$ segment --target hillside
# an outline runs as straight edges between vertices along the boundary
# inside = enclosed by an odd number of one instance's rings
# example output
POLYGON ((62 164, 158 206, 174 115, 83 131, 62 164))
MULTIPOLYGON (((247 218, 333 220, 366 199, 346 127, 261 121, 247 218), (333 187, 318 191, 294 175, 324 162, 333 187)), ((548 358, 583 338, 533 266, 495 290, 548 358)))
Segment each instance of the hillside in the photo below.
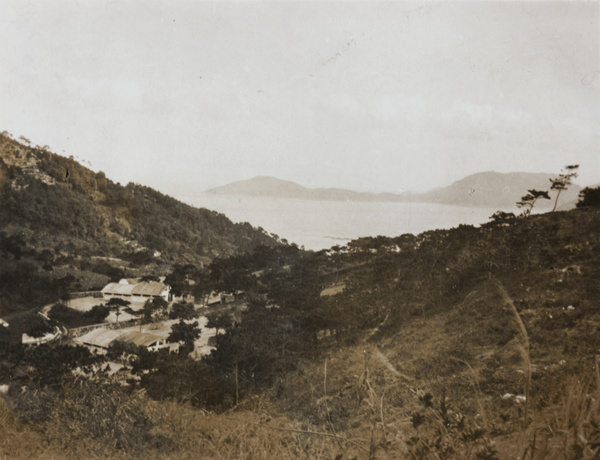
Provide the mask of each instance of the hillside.
POLYGON ((523 452, 534 452, 526 458, 599 458, 600 418, 598 360, 600 248, 600 209, 596 206, 492 223, 479 228, 469 226, 394 237, 361 238, 344 247, 311 254, 289 246, 262 248, 245 255, 221 260, 210 268, 231 288, 243 285, 248 294, 247 307, 234 325, 231 321, 216 338, 216 351, 198 362, 180 355, 153 355, 144 353, 128 362, 139 379, 130 379, 125 387, 98 371, 88 379, 70 376, 70 368, 102 362, 100 358, 60 346, 13 351, 0 361, 0 383, 17 387, 0 402, 0 452, 16 457, 80 458, 85 452, 94 451, 101 458, 323 458, 414 458, 483 459, 524 458, 523 452))
MULTIPOLYGON (((403 202, 425 202, 466 206, 495 207, 506 209, 512 208, 529 189, 550 190, 549 178, 556 176, 550 173, 525 173, 521 172, 509 173, 483 172, 468 176, 448 186, 421 193, 407 193, 403 194, 358 192, 344 189, 326 188, 307 188, 293 182, 280 180, 276 178, 259 176, 245 181, 240 181, 207 190, 206 194, 266 197, 275 197, 308 200, 339 201, 367 201, 380 202, 384 201, 403 202)), ((564 208, 572 209, 582 187, 574 184, 565 193, 561 194, 560 202, 564 208)), ((553 200, 540 200, 536 206, 540 208, 552 208, 553 200)))
MULTIPOLYGON (((58 272, 52 268, 73 267, 87 271, 91 280, 82 284, 81 289, 90 288, 100 280, 90 275, 94 273, 109 274, 111 266, 122 269, 131 265, 151 264, 157 267, 179 264, 206 264, 216 257, 224 257, 249 251, 259 245, 273 245, 277 243, 263 231, 246 224, 234 224, 226 216, 210 210, 193 208, 148 187, 130 183, 126 187, 114 183, 101 172, 95 173, 71 159, 57 155, 43 148, 27 146, 4 133, 0 135, 0 252, 1 262, 0 276, 5 292, 8 286, 22 285, 24 278, 36 276, 51 284, 58 272)), ((25 289, 18 289, 18 296, 0 296, 0 313, 13 302, 21 304, 34 300, 25 289)))

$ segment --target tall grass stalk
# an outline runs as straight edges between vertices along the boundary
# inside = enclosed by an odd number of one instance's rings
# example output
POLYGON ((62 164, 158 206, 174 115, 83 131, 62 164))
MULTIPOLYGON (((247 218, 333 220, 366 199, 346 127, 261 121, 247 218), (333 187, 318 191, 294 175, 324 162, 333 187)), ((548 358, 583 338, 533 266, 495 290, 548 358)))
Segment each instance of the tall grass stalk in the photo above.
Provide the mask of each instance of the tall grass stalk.
POLYGON ((523 419, 523 426, 527 424, 529 414, 531 379, 532 371, 531 366, 529 337, 526 329, 520 315, 517 310, 510 296, 500 282, 496 281, 496 286, 503 300, 509 308, 513 316, 518 327, 519 339, 519 344, 518 348, 522 358, 524 366, 524 370, 526 379, 525 384, 525 399, 523 419))
POLYGON ((477 375, 474 370, 469 363, 463 360, 454 357, 450 357, 452 360, 463 363, 468 367, 471 378, 471 381, 476 391, 476 399, 480 414, 486 426, 488 425, 488 421, 486 413, 482 402, 483 400, 479 384, 479 380, 477 375))

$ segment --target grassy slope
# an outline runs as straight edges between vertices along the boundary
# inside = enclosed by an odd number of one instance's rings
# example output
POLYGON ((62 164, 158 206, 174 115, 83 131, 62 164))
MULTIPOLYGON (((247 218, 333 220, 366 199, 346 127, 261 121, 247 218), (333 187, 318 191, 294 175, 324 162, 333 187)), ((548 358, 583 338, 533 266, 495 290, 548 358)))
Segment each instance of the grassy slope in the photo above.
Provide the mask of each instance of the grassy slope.
MULTIPOLYGON (((437 255, 440 265, 455 263, 455 270, 464 270, 459 258, 471 259, 470 247, 479 247, 479 254, 494 265, 513 258, 507 265, 487 272, 469 273, 470 280, 455 279, 461 286, 436 299, 420 313, 418 308, 391 327, 382 326, 383 332, 366 331, 356 346, 332 349, 326 369, 324 362, 308 364, 287 378, 279 399, 284 411, 326 426, 331 422, 343 433, 377 433, 378 451, 384 455, 401 456, 407 440, 398 438, 398 434, 431 437, 421 426, 416 430, 412 421, 415 414, 438 414, 442 398, 454 417, 461 414, 496 440, 498 448, 505 458, 532 440, 533 427, 549 426, 554 415, 552 409, 572 389, 573 379, 588 380, 595 370, 595 354, 599 352, 600 311, 598 307, 600 264, 600 209, 590 209, 541 216, 513 227, 481 231, 480 236, 461 243, 453 251, 437 255), (514 247, 502 246, 518 235, 529 240, 523 245, 524 257, 517 258, 514 247), (502 397, 507 393, 522 395, 530 395, 527 407, 502 397), (432 396, 433 408, 425 408, 421 397, 429 392, 432 396), (532 417, 537 423, 522 430, 532 417), (496 247, 485 245, 485 239, 496 243, 496 247), (526 434, 515 439, 514 432, 526 434), (328 377, 326 395, 323 382, 328 377), (531 371, 530 389, 526 382, 531 371)), ((396 288, 384 288, 379 294, 389 299, 396 288)))
MULTIPOLYGON (((271 390, 245 400, 239 408, 224 414, 207 414, 170 403, 143 402, 154 422, 154 441, 140 451, 125 451, 97 442, 71 438, 64 447, 65 433, 56 422, 43 435, 29 427, 16 429, 9 413, 4 418, 7 429, 1 431, 3 450, 16 458, 63 457, 76 458, 87 450, 106 458, 299 458, 402 458, 436 458, 498 458, 517 458, 536 440, 537 458, 592 458, 600 412, 597 399, 588 396, 598 388, 577 383, 594 381, 600 319, 598 280, 600 265, 599 209, 587 209, 532 217, 507 228, 480 229, 461 239, 462 231, 430 235, 434 240, 443 234, 448 235, 428 249, 427 244, 412 254, 385 255, 386 277, 376 271, 378 256, 365 256, 366 262, 348 276, 347 285, 358 292, 370 285, 369 302, 359 305, 365 311, 382 301, 387 318, 354 335, 353 344, 323 340, 321 358, 300 362, 296 370, 281 378, 271 390), (426 266, 418 281, 430 274, 428 283, 420 284, 431 291, 429 296, 415 297, 410 289, 408 268, 417 273, 416 260, 426 266), (530 396, 527 406, 502 397, 507 393, 530 396)), ((343 313, 358 312, 355 304, 343 313)))

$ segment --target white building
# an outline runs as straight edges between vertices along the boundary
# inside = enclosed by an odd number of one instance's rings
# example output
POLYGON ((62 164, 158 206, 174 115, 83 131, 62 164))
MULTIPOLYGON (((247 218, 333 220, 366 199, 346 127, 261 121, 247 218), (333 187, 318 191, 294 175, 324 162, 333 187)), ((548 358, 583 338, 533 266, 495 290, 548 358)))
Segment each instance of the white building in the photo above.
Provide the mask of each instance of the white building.
POLYGON ((133 302, 138 301, 144 302, 150 298, 161 297, 167 301, 169 300, 170 286, 158 281, 149 281, 141 282, 136 279, 127 279, 123 278, 117 283, 109 283, 101 291, 104 299, 117 298, 122 298, 133 302))

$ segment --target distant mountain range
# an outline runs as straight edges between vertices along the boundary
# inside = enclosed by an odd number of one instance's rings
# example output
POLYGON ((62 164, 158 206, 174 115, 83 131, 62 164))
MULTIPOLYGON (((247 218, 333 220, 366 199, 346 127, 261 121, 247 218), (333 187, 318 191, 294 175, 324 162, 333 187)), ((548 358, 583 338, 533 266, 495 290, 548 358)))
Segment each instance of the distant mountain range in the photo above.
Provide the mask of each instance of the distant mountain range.
POLYGON ((274 177, 262 176, 258 176, 248 180, 235 182, 222 186, 210 189, 204 192, 208 194, 219 195, 254 196, 261 197, 276 197, 292 199, 335 201, 397 201, 401 199, 401 195, 389 193, 377 193, 359 192, 335 188, 316 188, 310 189, 293 182, 279 179, 274 177))
MULTIPOLYGON (((424 202, 465 206, 509 208, 514 205, 530 189, 549 190, 551 185, 549 179, 556 176, 550 173, 533 173, 517 172, 511 173, 483 172, 470 175, 448 186, 438 188, 422 193, 406 193, 402 194, 357 192, 349 190, 333 188, 306 188, 296 183, 266 176, 258 176, 248 180, 235 182, 207 190, 205 194, 265 197, 273 197, 308 200, 339 201, 404 202, 424 202)), ((561 207, 574 208, 580 189, 580 185, 572 184, 569 189, 561 194, 560 201, 561 207)), ((542 199, 537 206, 544 208, 550 207, 553 202, 542 199)))

